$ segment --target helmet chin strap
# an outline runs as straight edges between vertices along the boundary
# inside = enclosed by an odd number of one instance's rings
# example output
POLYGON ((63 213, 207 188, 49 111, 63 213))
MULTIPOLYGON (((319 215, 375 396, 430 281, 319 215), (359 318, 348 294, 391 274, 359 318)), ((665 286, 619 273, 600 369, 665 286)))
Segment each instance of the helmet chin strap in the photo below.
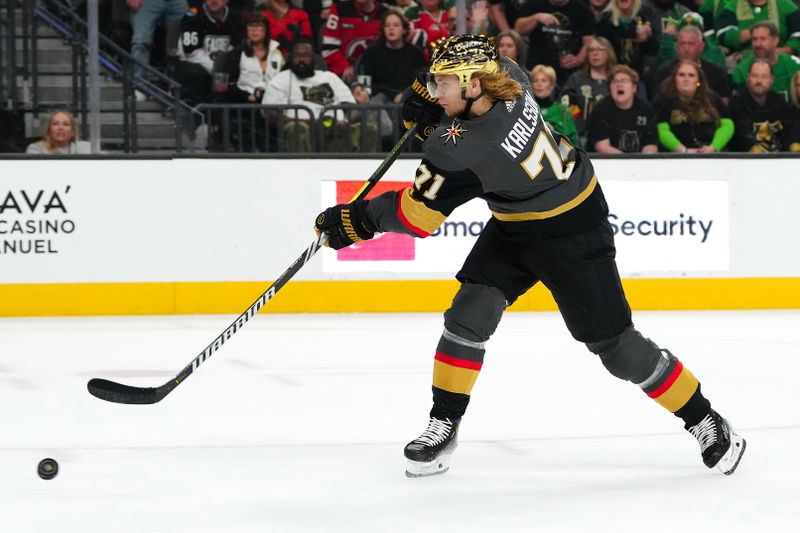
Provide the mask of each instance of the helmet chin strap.
POLYGON ((481 91, 477 96, 473 97, 467 97, 466 92, 467 88, 463 87, 461 90, 461 97, 466 103, 465 109, 460 115, 462 118, 467 119, 469 118, 469 113, 474 102, 479 99, 484 95, 484 91, 481 85, 481 91))

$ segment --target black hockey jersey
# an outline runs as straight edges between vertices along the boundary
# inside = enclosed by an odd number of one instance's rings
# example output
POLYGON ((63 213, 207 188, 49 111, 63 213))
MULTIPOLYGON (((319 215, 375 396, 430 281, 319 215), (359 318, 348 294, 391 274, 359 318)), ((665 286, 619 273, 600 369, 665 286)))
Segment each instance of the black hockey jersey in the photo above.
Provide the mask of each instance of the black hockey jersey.
POLYGON ((178 47, 181 58, 187 62, 202 64, 210 73, 214 60, 223 53, 230 51, 233 47, 238 46, 244 38, 245 32, 240 12, 225 7, 224 20, 218 21, 209 14, 204 4, 196 14, 190 11, 181 21, 178 47))
MULTIPOLYGON (((587 155, 570 144, 567 138, 549 129, 540 116, 539 107, 528 84, 523 84, 524 94, 515 101, 497 101, 489 111, 478 117, 463 120, 449 118, 429 136, 424 145, 424 156, 418 168, 414 185, 398 193, 386 193, 372 200, 366 209, 379 231, 404 232, 421 238, 432 234, 455 208, 477 196, 486 201, 494 217, 511 233, 530 231, 539 222, 555 218, 577 207, 597 189, 597 180, 587 155)), ((524 74, 516 64, 504 61, 503 65, 515 79, 524 79, 524 74)))

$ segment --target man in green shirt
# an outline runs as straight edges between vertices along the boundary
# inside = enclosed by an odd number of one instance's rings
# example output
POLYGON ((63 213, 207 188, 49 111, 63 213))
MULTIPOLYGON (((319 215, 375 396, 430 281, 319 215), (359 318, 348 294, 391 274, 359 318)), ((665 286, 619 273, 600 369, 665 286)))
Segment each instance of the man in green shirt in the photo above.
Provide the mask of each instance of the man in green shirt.
POLYGON ((746 85, 747 77, 753 59, 757 57, 765 59, 772 65, 774 80, 772 89, 787 98, 790 89, 792 76, 800 69, 800 61, 797 57, 779 52, 778 45, 779 41, 778 28, 771 22, 759 22, 751 27, 752 53, 746 55, 732 74, 733 85, 737 88, 742 88, 746 85))
POLYGON ((732 50, 747 50, 751 44, 752 30, 756 23, 764 21, 772 22, 778 30, 781 52, 792 54, 800 54, 800 10, 793 0, 726 0, 716 22, 717 26, 717 36, 720 44, 732 50))

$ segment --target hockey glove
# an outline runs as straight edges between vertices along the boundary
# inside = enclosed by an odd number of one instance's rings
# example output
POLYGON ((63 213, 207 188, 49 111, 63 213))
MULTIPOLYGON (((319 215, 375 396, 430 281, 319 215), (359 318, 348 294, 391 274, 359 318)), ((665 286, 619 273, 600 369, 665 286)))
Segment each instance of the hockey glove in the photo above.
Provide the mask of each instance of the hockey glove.
POLYGON ((367 202, 362 199, 349 204, 341 204, 328 208, 317 216, 315 223, 315 228, 318 234, 327 233, 329 237, 327 245, 336 250, 347 247, 356 242, 372 239, 376 229, 368 219, 365 211, 367 202))
POLYGON ((416 136, 421 140, 425 140, 435 129, 440 124, 444 111, 438 104, 438 100, 429 94, 424 78, 424 74, 418 74, 409 90, 409 94, 403 103, 402 110, 402 114, 403 122, 406 128, 411 128, 413 124, 418 124, 418 130, 416 136))

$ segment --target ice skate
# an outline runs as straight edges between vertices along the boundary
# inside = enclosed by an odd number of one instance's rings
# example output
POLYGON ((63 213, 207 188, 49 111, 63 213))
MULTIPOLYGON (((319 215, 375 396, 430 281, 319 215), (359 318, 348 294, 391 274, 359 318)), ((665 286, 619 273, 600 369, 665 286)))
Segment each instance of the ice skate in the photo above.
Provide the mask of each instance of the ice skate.
POLYGON ((445 473, 449 468, 451 454, 457 448, 457 431, 461 419, 438 419, 431 416, 427 429, 417 438, 407 444, 404 450, 404 455, 408 459, 406 473, 407 477, 423 477, 445 473))
POLYGON ((726 475, 732 474, 737 467, 746 448, 746 440, 734 432, 730 424, 712 409, 701 422, 694 426, 685 428, 699 441, 704 464, 709 468, 716 468, 726 475))

